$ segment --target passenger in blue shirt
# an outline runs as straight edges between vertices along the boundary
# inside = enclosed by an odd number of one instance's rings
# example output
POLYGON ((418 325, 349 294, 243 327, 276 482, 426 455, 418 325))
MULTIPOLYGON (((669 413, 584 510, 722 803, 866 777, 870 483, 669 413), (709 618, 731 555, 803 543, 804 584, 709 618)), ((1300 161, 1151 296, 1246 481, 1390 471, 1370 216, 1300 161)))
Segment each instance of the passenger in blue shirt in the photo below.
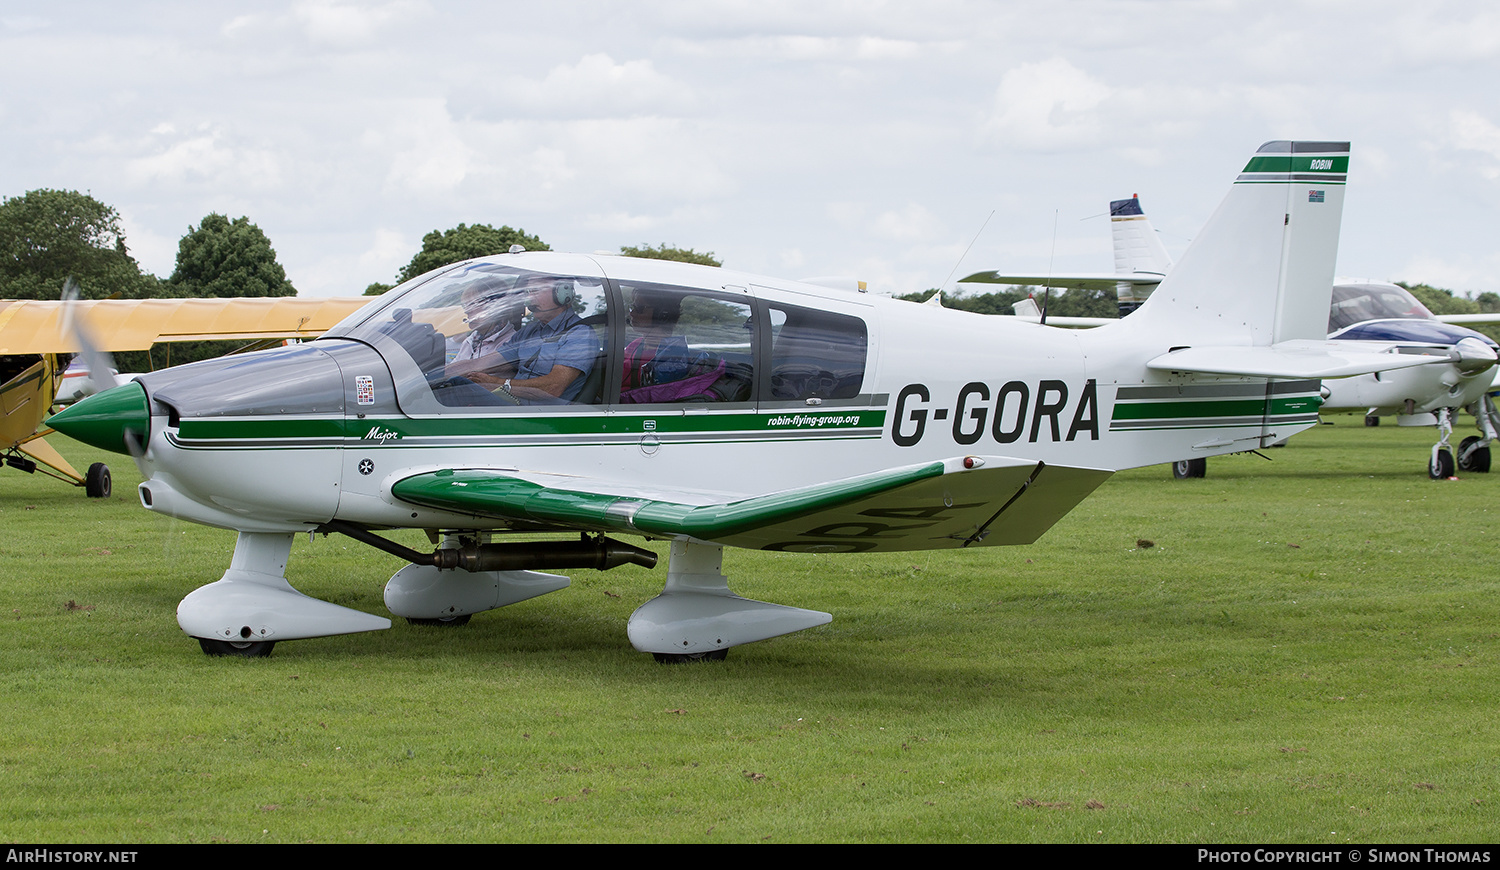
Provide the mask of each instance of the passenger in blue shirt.
POLYGON ((577 401, 599 352, 593 329, 582 322, 571 306, 576 295, 572 279, 540 277, 530 279, 522 289, 527 293, 531 320, 500 346, 499 353, 504 362, 492 375, 470 375, 471 379, 492 389, 502 398, 508 396, 523 404, 542 404, 577 401))

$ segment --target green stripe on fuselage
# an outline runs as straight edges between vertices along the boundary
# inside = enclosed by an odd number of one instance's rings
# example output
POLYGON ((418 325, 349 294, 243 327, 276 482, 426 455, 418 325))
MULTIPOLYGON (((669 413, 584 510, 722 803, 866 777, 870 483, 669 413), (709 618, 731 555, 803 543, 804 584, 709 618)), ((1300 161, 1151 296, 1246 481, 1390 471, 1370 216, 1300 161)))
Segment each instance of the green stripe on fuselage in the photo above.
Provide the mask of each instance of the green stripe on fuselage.
POLYGON ((402 441, 441 438, 522 438, 570 436, 671 435, 773 435, 778 438, 878 437, 885 427, 886 410, 836 409, 824 411, 769 411, 742 413, 685 413, 671 410, 658 414, 596 414, 560 413, 542 417, 505 414, 432 418, 306 418, 288 417, 183 419, 177 434, 178 441, 198 446, 235 441, 240 448, 261 440, 269 446, 289 441, 324 442, 331 448, 349 440, 371 445, 400 446, 402 441))
POLYGON ((1146 420, 1171 418, 1244 417, 1280 416, 1309 413, 1316 410, 1321 404, 1320 396, 1312 395, 1273 398, 1268 401, 1263 399, 1178 401, 1152 402, 1116 402, 1111 420, 1146 420))

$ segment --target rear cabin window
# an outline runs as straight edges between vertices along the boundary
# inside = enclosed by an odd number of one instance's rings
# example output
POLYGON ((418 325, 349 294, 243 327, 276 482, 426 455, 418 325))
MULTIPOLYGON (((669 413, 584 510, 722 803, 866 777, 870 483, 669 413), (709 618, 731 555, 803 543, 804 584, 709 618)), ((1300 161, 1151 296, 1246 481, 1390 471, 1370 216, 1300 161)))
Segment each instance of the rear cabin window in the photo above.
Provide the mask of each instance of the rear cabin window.
POLYGON ((746 299, 661 285, 623 282, 619 284, 627 313, 619 383, 619 404, 696 403, 735 403, 752 401, 754 378, 754 322, 752 305, 746 299))

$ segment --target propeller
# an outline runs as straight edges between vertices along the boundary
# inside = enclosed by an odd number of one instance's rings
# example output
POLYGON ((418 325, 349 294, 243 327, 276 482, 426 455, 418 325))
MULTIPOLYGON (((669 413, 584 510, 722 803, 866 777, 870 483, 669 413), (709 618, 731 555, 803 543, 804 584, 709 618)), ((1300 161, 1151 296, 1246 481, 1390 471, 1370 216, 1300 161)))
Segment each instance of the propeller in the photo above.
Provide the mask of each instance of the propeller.
MULTIPOLYGON (((97 342, 93 340, 76 304, 80 298, 80 286, 75 277, 69 276, 65 281, 61 296, 62 306, 61 328, 72 337, 79 348, 78 356, 82 359, 89 376, 97 388, 109 384, 102 392, 118 386, 115 379, 113 359, 107 351, 101 350, 97 342)), ((123 440, 134 462, 143 475, 149 474, 144 465, 145 448, 142 439, 144 434, 128 427, 123 432, 123 440)))

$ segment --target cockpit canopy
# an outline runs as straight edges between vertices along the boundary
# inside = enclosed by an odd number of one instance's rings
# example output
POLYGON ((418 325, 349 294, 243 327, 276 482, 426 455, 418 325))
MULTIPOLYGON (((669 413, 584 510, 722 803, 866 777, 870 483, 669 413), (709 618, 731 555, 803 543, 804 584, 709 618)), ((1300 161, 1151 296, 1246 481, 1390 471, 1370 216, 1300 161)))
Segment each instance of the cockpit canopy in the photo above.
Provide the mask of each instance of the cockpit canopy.
POLYGON ((607 277, 592 257, 561 254, 538 254, 471 261, 389 291, 382 304, 364 309, 324 336, 359 340, 376 348, 389 365, 401 406, 408 413, 443 413, 443 408, 502 409, 517 406, 655 405, 690 402, 748 406, 851 400, 861 393, 867 361, 868 328, 861 316, 758 298, 749 288, 710 281, 707 287, 626 278, 628 274, 666 275, 660 271, 623 268, 607 277))
POLYGON ((1328 331, 1332 334, 1364 321, 1394 319, 1432 320, 1434 315, 1410 293, 1398 285, 1381 283, 1359 283, 1355 284, 1336 284, 1333 288, 1328 331))

